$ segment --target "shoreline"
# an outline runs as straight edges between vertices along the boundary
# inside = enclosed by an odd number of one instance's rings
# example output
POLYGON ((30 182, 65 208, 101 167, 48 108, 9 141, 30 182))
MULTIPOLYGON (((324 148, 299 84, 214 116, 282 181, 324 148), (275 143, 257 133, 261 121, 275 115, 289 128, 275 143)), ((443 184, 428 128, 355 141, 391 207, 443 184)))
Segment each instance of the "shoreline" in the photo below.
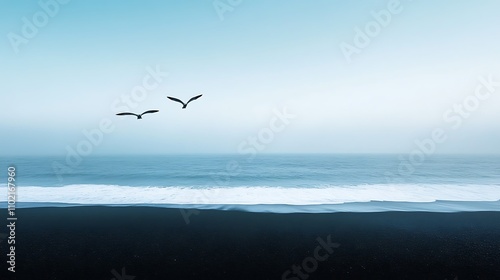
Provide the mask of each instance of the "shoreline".
MULTIPOLYGON (((500 211, 500 201, 451 201, 440 200, 431 202, 410 202, 388 201, 350 202, 331 204, 310 204, 306 205, 294 204, 104 204, 84 204, 52 202, 16 202, 16 208, 56 208, 79 207, 141 207, 175 209, 193 209, 206 210, 229 211, 238 211, 256 213, 272 213, 283 214, 308 213, 313 214, 336 213, 370 213, 393 212, 417 212, 440 213, 481 212, 493 212, 500 211)), ((8 206, 6 201, 0 201, 0 211, 8 206)))
MULTIPOLYGON (((207 210, 199 210, 198 214, 190 215, 188 224, 179 209, 147 207, 123 207, 84 206, 78 207, 17 208, 16 213, 18 219, 16 227, 16 274, 7 272, 6 242, 1 242, 3 266, 0 279, 34 279, 43 276, 47 279, 109 279, 116 278, 112 271, 135 276, 135 280, 150 279, 294 279, 369 279, 480 279, 500 279, 500 212, 470 212, 448 213, 408 212, 286 214, 207 210)), ((6 211, 1 211, 0 218, 6 221, 6 211)))

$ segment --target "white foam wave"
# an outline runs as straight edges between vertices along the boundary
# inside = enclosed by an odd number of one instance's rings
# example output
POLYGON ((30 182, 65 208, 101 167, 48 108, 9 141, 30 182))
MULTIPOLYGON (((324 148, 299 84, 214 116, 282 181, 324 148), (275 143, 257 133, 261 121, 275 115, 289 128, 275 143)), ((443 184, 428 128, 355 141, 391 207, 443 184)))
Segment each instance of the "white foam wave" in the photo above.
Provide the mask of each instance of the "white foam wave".
MULTIPOLYGON (((381 202, 408 202, 417 203, 443 201, 470 202, 487 202, 500 201, 500 185, 474 185, 390 184, 381 184, 379 185, 336 186, 325 186, 313 188, 261 187, 244 187, 246 186, 216 188, 174 187, 137 187, 110 185, 72 185, 57 187, 21 186, 17 188, 17 202, 26 203, 56 203, 102 205, 131 205, 135 204, 148 205, 160 204, 181 205, 295 205, 299 206, 316 205, 327 205, 348 203, 381 202)), ((6 188, 2 188, 5 192, 0 201, 5 202, 7 197, 6 188)))

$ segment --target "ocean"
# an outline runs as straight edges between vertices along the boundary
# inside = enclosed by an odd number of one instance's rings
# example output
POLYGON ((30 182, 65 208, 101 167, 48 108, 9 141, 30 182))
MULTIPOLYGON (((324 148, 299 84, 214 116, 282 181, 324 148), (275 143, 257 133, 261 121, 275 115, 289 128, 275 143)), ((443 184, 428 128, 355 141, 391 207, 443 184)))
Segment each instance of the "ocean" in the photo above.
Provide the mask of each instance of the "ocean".
MULTIPOLYGON (((500 279, 498 261, 500 257, 500 159, 493 156, 433 156, 418 164, 396 155, 258 155, 254 158, 238 155, 165 155, 161 156, 94 156, 71 162, 62 157, 12 157, 0 167, 6 169, 0 180, 8 182, 8 166, 15 166, 17 187, 15 208, 3 209, 0 214, 7 230, 0 232, 1 260, 7 268, 16 269, 15 279, 81 279, 360 279, 500 279)), ((3 183, 0 207, 7 208, 7 185, 3 183)), ((14 279, 12 272, 2 268, 0 279, 14 279)))
POLYGON ((17 207, 64 206, 77 205, 126 206, 130 205, 252 211, 257 212, 337 212, 416 211, 445 212, 464 211, 500 211, 500 156, 438 155, 410 161, 407 156, 389 155, 288 155, 266 154, 253 157, 238 155, 163 155, 131 156, 94 156, 81 159, 60 157, 12 157, 2 164, 6 174, 0 185, 5 193, 0 199, 0 207, 7 207, 6 169, 11 165, 16 167, 17 207))

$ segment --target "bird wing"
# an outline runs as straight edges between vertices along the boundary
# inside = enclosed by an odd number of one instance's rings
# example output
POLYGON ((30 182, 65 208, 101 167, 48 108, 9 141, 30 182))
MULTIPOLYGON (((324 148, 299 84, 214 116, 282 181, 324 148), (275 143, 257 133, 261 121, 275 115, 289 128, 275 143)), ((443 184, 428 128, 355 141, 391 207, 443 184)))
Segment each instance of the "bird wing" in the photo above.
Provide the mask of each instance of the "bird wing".
POLYGON ((155 113, 160 111, 158 110, 150 110, 143 112, 141 115, 141 116, 145 114, 151 113, 155 113))
POLYGON ((201 97, 203 95, 201 94, 199 95, 194 97, 189 100, 186 104, 189 104, 190 102, 195 100, 201 97))
POLYGON ((169 99, 180 103, 184 105, 186 105, 185 103, 180 100, 176 98, 167 96, 168 99, 169 97, 169 99))
POLYGON ((115 115, 121 116, 125 115, 129 115, 138 116, 137 114, 126 112, 122 113, 118 113, 115 115))

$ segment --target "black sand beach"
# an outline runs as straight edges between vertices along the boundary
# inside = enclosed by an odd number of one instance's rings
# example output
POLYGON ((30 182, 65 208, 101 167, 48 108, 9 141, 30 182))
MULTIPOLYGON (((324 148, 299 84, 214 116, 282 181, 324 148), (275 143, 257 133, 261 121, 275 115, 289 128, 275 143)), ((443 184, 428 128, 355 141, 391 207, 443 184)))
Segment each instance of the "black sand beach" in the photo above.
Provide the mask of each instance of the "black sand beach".
MULTIPOLYGON (((376 213, 290 214, 276 214, 223 211, 203 211, 190 217, 190 225, 186 223, 178 209, 139 207, 72 207, 68 208, 50 208, 18 209, 16 229, 16 273, 7 272, 6 241, 1 242, 2 268, 0 279, 117 279, 137 280, 156 279, 395 279, 500 279, 500 212, 454 213, 408 213, 398 212, 376 213)), ((1 218, 6 222, 6 211, 2 210, 1 218)))

